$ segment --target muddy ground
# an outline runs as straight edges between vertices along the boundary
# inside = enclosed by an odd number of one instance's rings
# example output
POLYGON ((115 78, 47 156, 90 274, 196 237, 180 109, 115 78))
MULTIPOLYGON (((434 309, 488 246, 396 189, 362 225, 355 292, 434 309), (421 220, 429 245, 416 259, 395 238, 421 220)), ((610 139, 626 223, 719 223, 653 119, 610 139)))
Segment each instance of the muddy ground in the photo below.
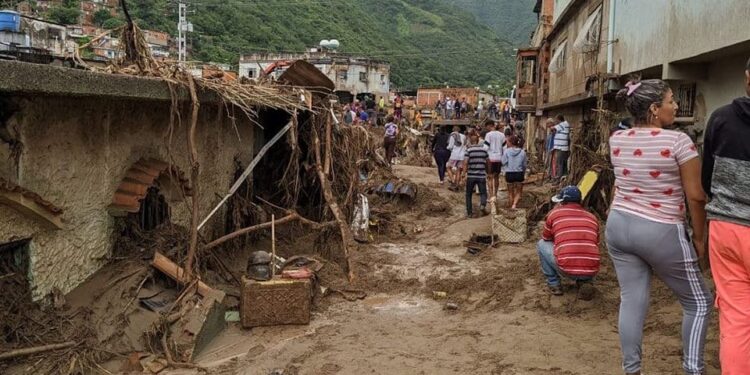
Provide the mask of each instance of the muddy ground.
MULTIPOLYGON (((425 193, 440 207, 448 205, 448 209, 412 209, 393 203, 398 221, 373 243, 362 247, 352 258, 356 276, 355 286, 368 292, 366 299, 351 302, 337 296, 329 296, 318 302, 310 326, 268 327, 242 331, 235 322, 196 360, 213 374, 268 374, 278 370, 285 374, 561 374, 567 375, 620 374, 620 355, 617 331, 618 290, 614 273, 606 255, 597 285, 597 296, 591 301, 578 300, 574 287, 568 284, 564 297, 553 297, 546 293, 532 239, 521 245, 503 245, 475 256, 468 254, 462 244, 473 232, 489 231, 489 218, 464 219, 463 193, 455 193, 439 185, 433 168, 396 165, 395 173, 420 185, 422 195, 428 187, 434 192, 425 193), (446 309, 449 303, 457 305, 457 310, 446 309), (433 292, 446 292, 442 298, 433 292)), ((681 374, 680 308, 674 296, 661 282, 655 280, 652 290, 652 302, 645 329, 644 350, 644 374, 681 374)), ((715 315, 709 330, 706 358, 709 374, 718 374, 718 332, 715 315)), ((195 373, 191 370, 178 370, 171 374, 195 373)))

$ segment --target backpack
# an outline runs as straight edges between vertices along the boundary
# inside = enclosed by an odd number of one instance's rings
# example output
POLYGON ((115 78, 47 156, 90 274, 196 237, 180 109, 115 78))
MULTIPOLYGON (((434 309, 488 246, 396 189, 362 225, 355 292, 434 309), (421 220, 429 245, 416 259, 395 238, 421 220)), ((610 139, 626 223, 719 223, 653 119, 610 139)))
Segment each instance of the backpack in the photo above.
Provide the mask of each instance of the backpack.
POLYGON ((460 133, 454 132, 450 135, 453 137, 455 147, 461 147, 462 145, 461 136, 460 138, 460 133))

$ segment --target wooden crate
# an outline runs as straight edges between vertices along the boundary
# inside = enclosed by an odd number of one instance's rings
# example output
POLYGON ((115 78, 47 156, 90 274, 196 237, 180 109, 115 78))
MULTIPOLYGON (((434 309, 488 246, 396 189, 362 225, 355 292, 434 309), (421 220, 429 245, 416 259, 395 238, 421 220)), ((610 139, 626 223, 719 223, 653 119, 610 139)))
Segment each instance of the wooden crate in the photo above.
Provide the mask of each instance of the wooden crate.
POLYGON ((249 279, 243 277, 240 302, 240 313, 241 323, 244 328, 263 326, 295 324, 308 324, 310 320, 312 293, 310 279, 282 279, 278 277, 268 281, 257 281, 249 279))

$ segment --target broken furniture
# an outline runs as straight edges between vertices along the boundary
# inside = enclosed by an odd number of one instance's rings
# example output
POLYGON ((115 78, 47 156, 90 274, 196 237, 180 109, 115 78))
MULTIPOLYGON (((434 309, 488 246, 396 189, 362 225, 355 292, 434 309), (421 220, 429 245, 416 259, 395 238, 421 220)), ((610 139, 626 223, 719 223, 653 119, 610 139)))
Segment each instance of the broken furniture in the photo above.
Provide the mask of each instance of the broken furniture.
POLYGON ((286 279, 278 276, 268 281, 257 281, 243 277, 240 296, 240 314, 242 327, 247 328, 276 325, 309 324, 310 319, 312 296, 312 283, 310 278, 294 279, 286 279))
POLYGON ((176 360, 183 362, 191 362, 195 356, 207 346, 225 327, 225 315, 226 309, 223 303, 225 295, 222 291, 214 289, 199 280, 193 283, 187 282, 184 269, 173 262, 165 256, 156 251, 152 265, 157 269, 176 281, 184 285, 195 285, 197 294, 183 300, 179 307, 178 313, 173 314, 176 318, 169 328, 169 341, 173 346, 176 360))

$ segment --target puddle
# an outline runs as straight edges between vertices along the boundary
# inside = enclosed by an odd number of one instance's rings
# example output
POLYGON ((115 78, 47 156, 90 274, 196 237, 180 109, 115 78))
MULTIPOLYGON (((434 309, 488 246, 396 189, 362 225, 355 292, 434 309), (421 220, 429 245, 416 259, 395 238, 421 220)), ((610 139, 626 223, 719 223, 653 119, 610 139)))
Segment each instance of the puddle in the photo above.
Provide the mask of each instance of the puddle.
POLYGON ((368 309, 375 312, 402 313, 412 314, 426 311, 434 308, 434 301, 427 300, 422 298, 414 297, 402 297, 380 296, 366 298, 363 302, 364 306, 368 309))
POLYGON ((386 277, 395 273, 402 280, 416 279, 423 283, 434 276, 442 279, 458 279, 470 275, 476 275, 480 273, 475 264, 469 263, 459 255, 448 253, 434 246, 427 246, 419 244, 407 245, 385 243, 377 246, 377 250, 398 256, 397 264, 383 264, 375 266, 374 275, 386 277))

